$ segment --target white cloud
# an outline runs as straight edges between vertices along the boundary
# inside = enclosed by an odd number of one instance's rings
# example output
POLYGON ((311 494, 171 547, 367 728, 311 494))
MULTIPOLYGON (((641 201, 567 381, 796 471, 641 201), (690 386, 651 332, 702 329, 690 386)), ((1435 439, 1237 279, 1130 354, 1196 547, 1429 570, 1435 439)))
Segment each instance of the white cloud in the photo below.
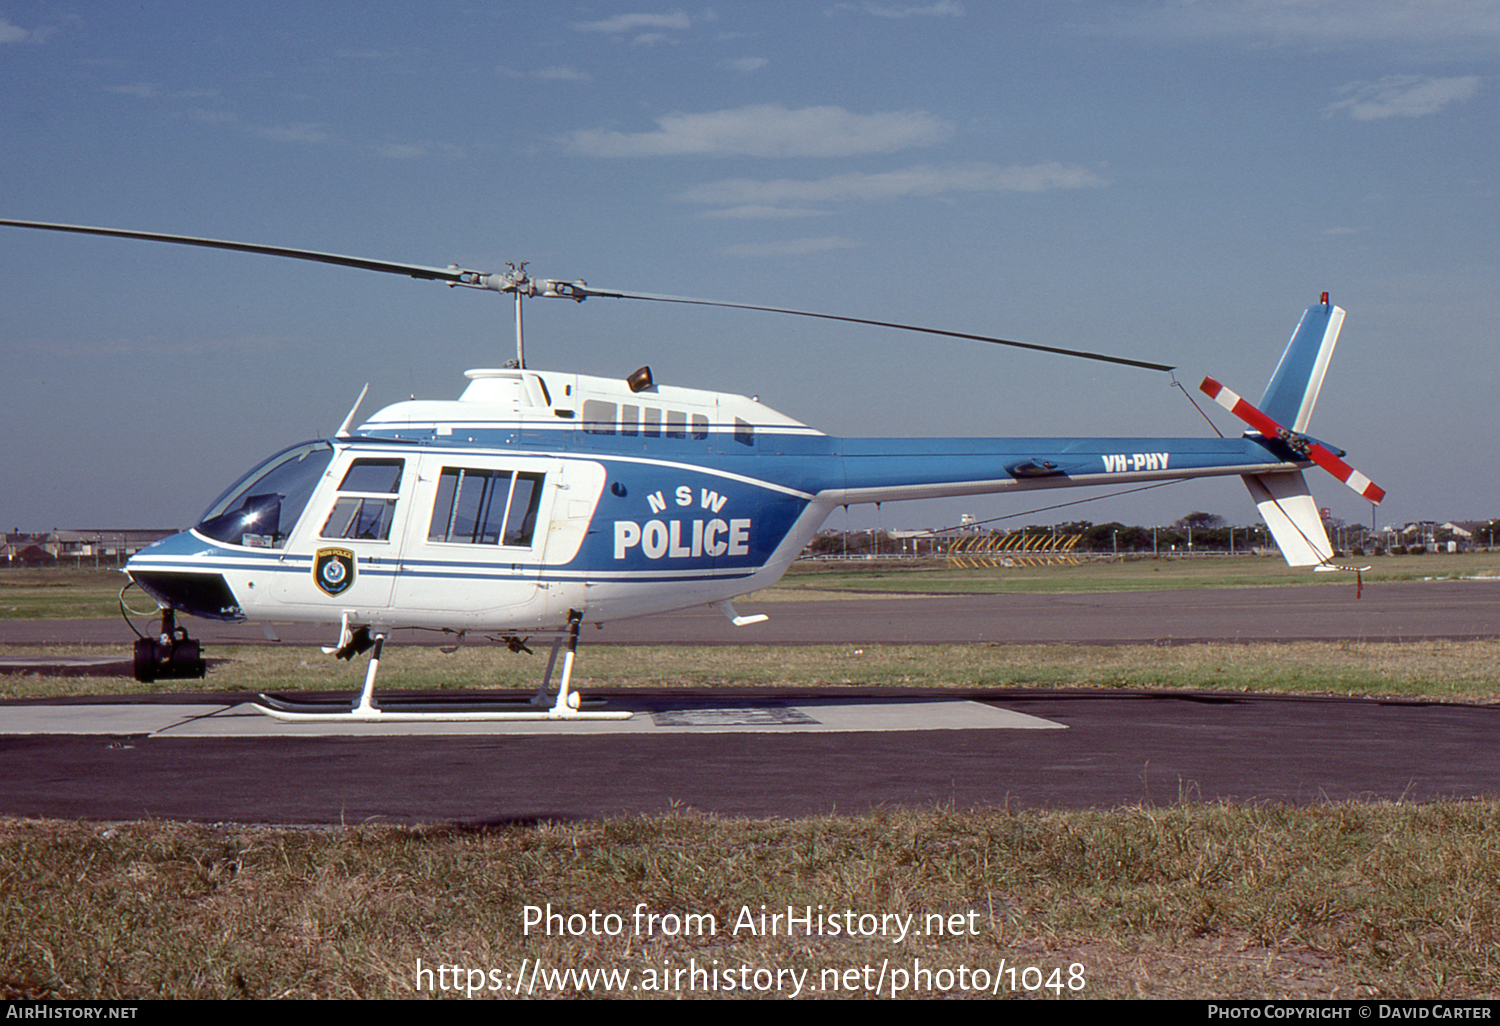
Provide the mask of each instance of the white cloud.
POLYGON ((744 73, 752 72, 764 67, 769 63, 768 59, 757 57, 745 57, 747 58, 729 59, 719 61, 717 66, 722 69, 744 73))
POLYGON ((150 83, 132 83, 134 84, 107 87, 108 92, 124 95, 134 96, 140 98, 154 98, 162 94, 158 85, 150 83))
POLYGON ((842 249, 855 248, 860 244, 847 238, 834 236, 764 243, 744 244, 723 248, 720 252, 726 255, 737 256, 775 256, 798 255, 842 249))
POLYGON ((185 100, 199 100, 216 98, 219 92, 215 89, 187 89, 169 92, 164 90, 156 83, 140 82, 106 87, 106 91, 114 94, 134 96, 141 99, 167 98, 185 100))
POLYGON ((190 108, 183 113, 190 120, 198 123, 232 126, 262 139, 274 142, 300 143, 319 143, 328 140, 328 135, 324 125, 313 123, 302 123, 282 125, 272 125, 248 123, 239 115, 233 112, 203 108, 190 108))
POLYGON ((567 81, 588 83, 593 81, 592 77, 588 74, 570 66, 553 66, 532 73, 535 78, 552 81, 567 81))
POLYGON ((499 74, 512 79, 519 79, 529 77, 546 81, 568 81, 590 84, 594 78, 588 73, 567 65, 553 66, 530 72, 525 72, 507 65, 497 65, 495 70, 499 74))
POLYGON ((249 126, 249 131, 261 138, 277 142, 304 142, 313 143, 325 141, 328 134, 321 125, 305 123, 288 125, 265 125, 249 126))
POLYGON ((1320 45, 1379 42, 1446 42, 1462 45, 1491 43, 1500 38, 1500 0, 1218 0, 1212 3, 1187 2, 1158 3, 1149 7, 1125 8, 1100 27, 1124 35, 1168 38, 1261 37, 1280 43, 1310 43, 1320 45))
POLYGON ((402 142, 388 141, 374 147, 373 152, 379 157, 391 160, 416 160, 429 158, 460 159, 466 155, 463 148, 444 142, 402 142))
POLYGON ((1325 114, 1346 109, 1355 120, 1365 121, 1396 117, 1418 117, 1439 112, 1450 104, 1471 99, 1477 92, 1481 79, 1477 76, 1464 76, 1448 78, 1427 78, 1411 75, 1391 75, 1373 83, 1359 82, 1349 84, 1339 90, 1347 96, 1325 108, 1325 114))
MULTIPOLYGON (((632 46, 651 46, 660 43, 676 42, 675 38, 663 30, 686 30, 692 25, 692 19, 681 11, 669 14, 631 13, 591 22, 573 22, 572 27, 578 31, 622 35, 628 33, 638 33, 631 40, 632 46)), ((712 14, 704 16, 709 20, 713 20, 712 14)))
POLYGON ((672 14, 660 14, 638 13, 618 15, 614 17, 592 22, 575 22, 572 27, 579 31, 619 34, 644 29, 685 29, 690 27, 691 21, 687 14, 680 11, 672 14))
POLYGON ((426 146, 419 144, 386 143, 377 147, 376 151, 379 156, 389 159, 405 160, 422 158, 428 155, 428 150, 426 146))
POLYGON ((910 147, 932 145, 951 136, 951 125, 925 111, 855 114, 838 107, 826 106, 790 110, 780 105, 757 105, 737 109, 697 114, 671 114, 657 119, 658 128, 655 132, 627 133, 598 129, 578 130, 560 141, 573 152, 590 156, 619 157, 683 155, 730 155, 772 157, 835 157, 892 152, 910 147))
POLYGON ((921 165, 890 172, 841 174, 815 180, 780 179, 776 180, 729 179, 697 186, 679 193, 675 198, 685 202, 726 208, 713 216, 750 217, 763 210, 762 216, 806 216, 814 205, 889 200, 912 196, 934 197, 952 194, 1005 191, 1032 192, 1060 189, 1103 187, 1107 181, 1088 169, 1055 163, 1002 167, 988 162, 944 166, 921 165))
POLYGON ((15 24, 4 18, 0 18, 0 44, 20 42, 42 43, 58 30, 53 26, 44 26, 29 30, 15 24))
POLYGON ((896 19, 918 16, 963 17, 965 12, 962 5, 954 0, 940 0, 927 4, 910 4, 866 1, 860 8, 866 13, 881 17, 896 19))
POLYGON ((240 120, 238 116, 230 112, 213 110, 202 108, 192 108, 185 113, 191 121, 208 124, 237 124, 240 120))
POLYGON ((702 217, 716 219, 787 219, 823 216, 827 211, 807 208, 785 207, 750 204, 706 212, 702 217))

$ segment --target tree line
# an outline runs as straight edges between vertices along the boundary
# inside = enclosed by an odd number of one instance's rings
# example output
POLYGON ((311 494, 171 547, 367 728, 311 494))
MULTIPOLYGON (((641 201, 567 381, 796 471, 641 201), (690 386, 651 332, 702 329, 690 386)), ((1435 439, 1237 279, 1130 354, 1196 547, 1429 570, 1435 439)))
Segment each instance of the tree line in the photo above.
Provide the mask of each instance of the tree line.
MULTIPOLYGON (((1274 542, 1264 525, 1232 526, 1218 515, 1196 510, 1166 526, 1127 525, 1116 521, 1098 524, 1088 521, 1075 521, 1054 525, 1028 525, 1021 528, 935 532, 931 535, 897 536, 885 531, 822 532, 808 547, 808 553, 815 556, 938 555, 952 539, 987 534, 998 537, 1019 533, 1024 537, 1014 547, 1036 551, 1063 547, 1075 536, 1079 539, 1068 548, 1073 552, 1137 554, 1166 554, 1192 552, 1243 552, 1274 547, 1274 542)), ((1500 520, 1492 520, 1468 539, 1449 529, 1434 527, 1428 532, 1394 536, 1371 531, 1368 526, 1331 521, 1324 525, 1337 553, 1343 555, 1408 554, 1435 548, 1444 551, 1450 541, 1458 542, 1460 548, 1474 545, 1491 548, 1500 540, 1500 520)))

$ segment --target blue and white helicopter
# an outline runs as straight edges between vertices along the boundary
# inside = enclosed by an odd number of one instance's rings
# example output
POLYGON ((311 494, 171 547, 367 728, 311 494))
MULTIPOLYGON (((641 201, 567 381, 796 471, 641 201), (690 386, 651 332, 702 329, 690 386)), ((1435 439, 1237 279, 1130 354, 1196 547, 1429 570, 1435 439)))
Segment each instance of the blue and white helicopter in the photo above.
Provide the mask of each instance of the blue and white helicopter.
POLYGON ((856 503, 1240 475, 1289 565, 1331 569, 1333 552, 1302 471, 1318 463, 1375 504, 1385 493, 1339 458, 1342 453, 1305 435, 1345 314, 1326 295, 1304 313, 1257 407, 1209 378, 1202 389, 1252 427, 1240 438, 834 438, 745 396, 656 384, 645 366, 622 380, 535 369, 525 363, 521 311, 524 298, 629 299, 758 310, 925 332, 1163 371, 1167 365, 902 324, 755 305, 600 289, 580 281, 534 280, 522 265, 497 273, 413 265, 272 246, 95 227, 0 219, 0 225, 139 239, 278 256, 391 273, 514 296, 518 357, 510 367, 467 371, 468 385, 457 399, 398 401, 355 426, 358 401, 333 438, 304 442, 274 454, 226 488, 193 527, 133 555, 125 573, 159 605, 161 629, 136 643, 136 676, 143 680, 204 675, 200 648, 175 621, 177 612, 220 621, 338 623, 338 638, 325 652, 347 658, 372 649, 362 693, 352 706, 326 707, 262 697, 262 711, 290 720, 625 718, 630 713, 581 708, 571 677, 580 626, 712 604, 739 626, 766 619, 738 614, 731 602, 780 579, 836 507, 856 503), (528 708, 449 711, 382 710, 373 695, 382 643, 400 627, 501 634, 518 650, 524 635, 557 632, 540 691, 528 708), (550 682, 564 640, 567 646, 555 697, 550 682))

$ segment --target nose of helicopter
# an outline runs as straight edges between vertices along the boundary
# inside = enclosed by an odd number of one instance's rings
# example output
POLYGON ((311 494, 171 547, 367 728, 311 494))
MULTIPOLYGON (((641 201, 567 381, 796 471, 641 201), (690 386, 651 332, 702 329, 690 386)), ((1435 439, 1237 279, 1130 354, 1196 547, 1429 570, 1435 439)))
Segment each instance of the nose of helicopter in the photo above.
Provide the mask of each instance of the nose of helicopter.
POLYGON ((205 561, 204 543, 189 532, 182 532, 147 547, 128 560, 124 569, 132 581, 161 605, 193 616, 222 621, 237 622, 246 619, 240 605, 224 575, 206 566, 200 569, 193 564, 205 561))

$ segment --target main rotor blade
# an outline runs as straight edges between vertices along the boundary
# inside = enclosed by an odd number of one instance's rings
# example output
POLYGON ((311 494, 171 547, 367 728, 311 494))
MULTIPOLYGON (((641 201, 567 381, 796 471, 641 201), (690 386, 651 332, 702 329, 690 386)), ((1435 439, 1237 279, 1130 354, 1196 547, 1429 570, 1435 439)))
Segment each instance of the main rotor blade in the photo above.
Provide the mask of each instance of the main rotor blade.
POLYGON ((893 322, 762 305, 592 288, 581 282, 546 281, 538 284, 526 276, 523 269, 501 274, 490 274, 452 266, 440 268, 292 248, 179 235, 66 224, 0 219, 0 225, 160 242, 298 259, 401 275, 488 290, 580 300, 591 297, 630 299, 748 310, 817 318, 984 342, 1010 347, 1166 372, 1175 369, 1169 365, 1102 354, 893 322), (537 284, 544 286, 540 292, 534 289, 537 284))
POLYGON ((896 329, 990 343, 1011 347, 1167 372, 1174 370, 1173 366, 1091 352, 1021 342, 980 335, 885 321, 753 304, 597 289, 585 285, 580 291, 584 297, 598 296, 608 298, 632 299, 751 310, 801 316, 896 329))
POLYGON ((459 283, 464 272, 456 268, 436 268, 290 248, 176 235, 96 227, 0 219, 0 225, 155 241, 292 258, 383 272, 401 274, 416 278, 459 283))

